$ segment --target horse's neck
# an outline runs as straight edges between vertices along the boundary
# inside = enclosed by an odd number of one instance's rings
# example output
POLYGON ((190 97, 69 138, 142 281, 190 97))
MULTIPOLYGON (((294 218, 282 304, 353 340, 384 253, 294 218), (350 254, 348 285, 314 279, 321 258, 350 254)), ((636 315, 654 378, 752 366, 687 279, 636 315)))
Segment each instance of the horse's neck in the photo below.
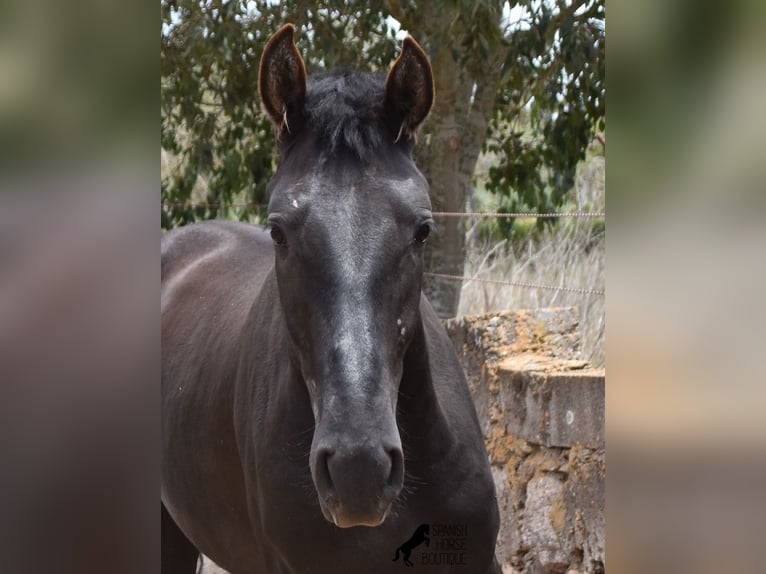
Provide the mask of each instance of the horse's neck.
POLYGON ((241 351, 243 360, 241 367, 246 368, 244 384, 251 387, 254 380, 261 381, 261 393, 268 395, 274 390, 268 382, 275 378, 275 371, 283 372, 286 367, 292 373, 295 369, 294 358, 291 353, 290 345, 281 305, 275 273, 272 268, 267 275, 250 308, 242 338, 243 343, 241 351))
POLYGON ((400 386, 398 411, 400 425, 404 427, 405 434, 410 436, 412 440, 419 440, 433 450, 433 444, 439 444, 447 451, 454 445, 455 439, 445 408, 444 388, 436 378, 440 376, 432 366, 433 355, 436 350, 429 344, 429 336, 426 331, 426 327, 421 321, 421 325, 417 330, 404 358, 403 374, 400 386))

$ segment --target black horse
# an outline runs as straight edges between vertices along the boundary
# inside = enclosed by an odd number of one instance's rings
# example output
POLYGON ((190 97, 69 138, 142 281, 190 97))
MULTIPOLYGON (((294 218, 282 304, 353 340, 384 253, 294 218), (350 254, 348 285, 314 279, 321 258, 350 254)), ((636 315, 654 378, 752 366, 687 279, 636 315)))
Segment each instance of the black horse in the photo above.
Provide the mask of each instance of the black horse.
POLYGON ((499 573, 494 554, 499 518, 494 486, 474 406, 453 348, 429 303, 420 295, 424 245, 433 225, 427 183, 410 158, 416 131, 429 112, 433 97, 432 71, 426 55, 410 37, 405 40, 401 54, 385 77, 350 71, 333 72, 307 80, 303 61, 294 43, 292 24, 280 29, 265 46, 260 65, 260 97, 275 125, 281 154, 278 170, 269 185, 269 218, 265 228, 240 223, 206 222, 168 232, 162 239, 162 572, 192 574, 200 550, 233 574, 314 574, 346 572, 382 573, 391 570, 390 552, 411 523, 460 523, 468 526, 465 573, 499 573))
POLYGON ((403 555, 403 561, 405 565, 413 567, 414 565, 409 559, 413 550, 423 543, 428 547, 430 543, 430 526, 427 524, 421 524, 409 539, 397 548, 393 561, 399 560, 400 550, 403 555))

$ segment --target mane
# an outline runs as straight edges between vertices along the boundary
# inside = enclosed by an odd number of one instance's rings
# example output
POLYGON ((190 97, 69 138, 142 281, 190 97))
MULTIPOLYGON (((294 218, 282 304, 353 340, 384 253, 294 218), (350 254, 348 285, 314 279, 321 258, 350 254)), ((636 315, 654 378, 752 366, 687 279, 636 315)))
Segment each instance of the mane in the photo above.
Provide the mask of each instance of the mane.
POLYGON ((308 82, 304 109, 311 127, 320 139, 324 155, 334 155, 343 150, 350 151, 363 160, 370 159, 380 147, 387 130, 383 120, 385 89, 385 80, 382 75, 343 69, 312 75, 308 82))

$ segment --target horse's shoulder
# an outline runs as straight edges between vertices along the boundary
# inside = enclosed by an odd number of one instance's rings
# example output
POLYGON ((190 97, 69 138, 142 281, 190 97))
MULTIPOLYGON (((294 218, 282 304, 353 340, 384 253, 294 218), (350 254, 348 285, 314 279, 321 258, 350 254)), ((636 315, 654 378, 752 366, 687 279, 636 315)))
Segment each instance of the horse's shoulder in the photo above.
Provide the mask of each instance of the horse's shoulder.
POLYGON ((204 221, 172 230, 163 234, 161 245, 161 276, 163 281, 179 271, 213 254, 221 261, 256 254, 270 248, 270 242, 260 226, 238 222, 220 221, 204 221))
POLYGON ((256 241, 263 232, 261 227, 240 222, 220 221, 204 221, 174 229, 163 234, 161 243, 163 259, 171 260, 186 253, 204 253, 210 250, 236 246, 238 242, 252 240, 256 241))

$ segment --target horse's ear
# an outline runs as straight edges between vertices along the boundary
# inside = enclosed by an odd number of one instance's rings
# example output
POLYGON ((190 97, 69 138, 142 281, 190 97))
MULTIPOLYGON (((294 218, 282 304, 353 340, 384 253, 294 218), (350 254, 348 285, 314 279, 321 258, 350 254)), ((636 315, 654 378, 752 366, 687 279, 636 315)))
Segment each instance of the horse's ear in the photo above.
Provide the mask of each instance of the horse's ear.
POLYGON ((393 125, 397 141, 403 134, 409 139, 414 139, 417 129, 427 116, 433 103, 434 95, 433 77, 430 63, 426 54, 413 38, 409 36, 404 39, 402 52, 389 71, 387 76, 385 90, 386 109, 390 120, 393 125))
POLYGON ((292 126, 298 123, 303 108, 306 90, 306 74, 304 62, 294 42, 295 27, 291 24, 286 24, 270 38, 264 49, 260 62, 259 75, 259 93, 263 107, 276 126, 278 138, 286 130, 289 134, 292 126))

